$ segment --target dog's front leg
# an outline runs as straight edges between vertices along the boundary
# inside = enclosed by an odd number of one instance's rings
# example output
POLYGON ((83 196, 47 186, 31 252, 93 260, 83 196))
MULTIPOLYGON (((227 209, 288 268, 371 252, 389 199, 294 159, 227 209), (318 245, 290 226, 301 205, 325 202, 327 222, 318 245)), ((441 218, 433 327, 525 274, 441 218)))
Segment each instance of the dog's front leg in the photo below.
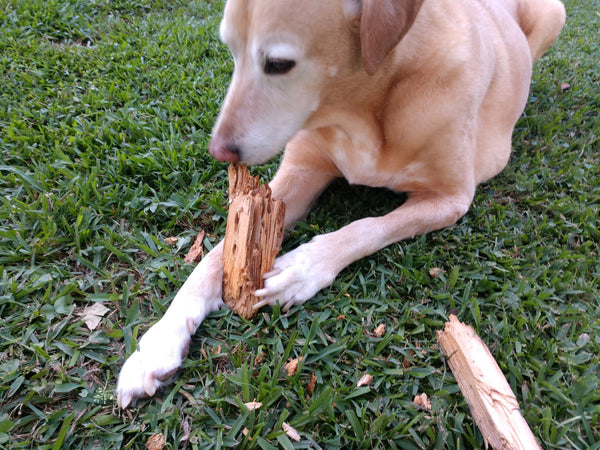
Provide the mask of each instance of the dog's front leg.
POLYGON ((191 337, 201 323, 210 313, 219 309, 222 304, 222 279, 223 275, 222 256, 222 241, 208 253, 193 271, 179 291, 162 319, 152 326, 140 340, 136 351, 128 358, 120 372, 117 389, 117 402, 120 407, 125 408, 136 399, 154 395, 157 389, 169 381, 181 365, 188 352, 191 337))
MULTIPOLYGON (((222 304, 223 254, 223 246, 221 242, 202 260, 179 291, 163 318, 152 327, 139 341, 138 348, 125 363, 120 374, 117 389, 118 404, 124 408, 137 398, 151 396, 175 374, 187 353, 191 337, 207 315, 220 308, 222 304)), ((312 203, 338 173, 327 162, 322 160, 319 151, 308 141, 298 138, 291 145, 301 148, 304 154, 312 154, 311 164, 297 162, 294 153, 284 156, 281 166, 271 184, 273 198, 282 199, 286 204, 286 227, 290 228, 298 220, 304 216, 312 203)))
POLYGON ((332 282, 340 271, 352 262, 371 254, 393 243, 454 224, 469 208, 472 198, 472 192, 450 195, 433 192, 414 194, 400 207, 383 217, 372 217, 358 220, 334 232, 314 237, 311 241, 276 259, 272 272, 266 274, 265 287, 256 293, 264 298, 258 306, 279 302, 286 311, 292 306, 303 303, 332 282))

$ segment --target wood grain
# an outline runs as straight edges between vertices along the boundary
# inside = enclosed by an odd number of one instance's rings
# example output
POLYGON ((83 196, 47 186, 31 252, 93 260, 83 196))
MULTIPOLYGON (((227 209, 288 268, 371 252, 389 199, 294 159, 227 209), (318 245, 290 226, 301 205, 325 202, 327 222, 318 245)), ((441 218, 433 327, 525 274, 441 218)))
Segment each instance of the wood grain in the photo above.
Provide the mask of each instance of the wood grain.
POLYGON ((268 185, 261 185, 257 177, 252 177, 245 165, 233 164, 229 168, 229 191, 230 201, 224 245, 223 256, 224 275, 223 284, 223 298, 225 303, 243 317, 250 318, 258 312, 252 307, 260 300, 253 293, 264 286, 263 275, 271 269, 282 242, 284 229, 285 205, 282 201, 272 199, 271 191, 268 185))
POLYGON ((516 449, 533 450, 541 448, 522 415, 517 400, 500 368, 488 348, 471 327, 460 322, 456 316, 450 315, 450 321, 446 323, 444 331, 437 331, 437 339, 447 359, 449 365, 468 404, 474 419, 482 434, 486 445, 490 444, 495 449, 516 449))

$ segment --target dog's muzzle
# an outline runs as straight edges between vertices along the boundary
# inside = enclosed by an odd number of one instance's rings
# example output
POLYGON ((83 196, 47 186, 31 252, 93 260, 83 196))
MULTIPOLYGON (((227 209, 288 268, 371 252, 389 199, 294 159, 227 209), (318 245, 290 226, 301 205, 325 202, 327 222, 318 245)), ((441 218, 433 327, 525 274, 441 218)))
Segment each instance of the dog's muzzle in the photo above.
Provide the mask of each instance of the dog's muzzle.
POLYGON ((227 145, 221 142, 217 139, 212 139, 209 145, 209 151, 212 156, 219 161, 235 163, 240 161, 240 154, 241 152, 238 146, 232 145, 227 145))

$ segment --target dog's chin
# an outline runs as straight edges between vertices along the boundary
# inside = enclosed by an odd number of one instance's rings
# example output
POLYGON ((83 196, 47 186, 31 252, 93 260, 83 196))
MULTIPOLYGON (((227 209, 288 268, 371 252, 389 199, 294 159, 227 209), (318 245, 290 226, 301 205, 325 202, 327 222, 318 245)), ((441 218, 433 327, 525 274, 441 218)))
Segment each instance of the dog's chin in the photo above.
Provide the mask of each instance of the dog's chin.
POLYGON ((282 152, 283 148, 271 149, 271 151, 267 151, 263 148, 255 151, 248 149, 241 150, 239 154, 239 163, 250 165, 262 165, 267 163, 271 160, 276 157, 282 152))
POLYGON ((232 146, 220 145, 218 141, 214 140, 209 144, 209 152, 214 159, 223 162, 240 163, 248 165, 260 165, 264 164, 281 153, 281 148, 274 148, 266 149, 262 147, 254 149, 251 147, 232 146))

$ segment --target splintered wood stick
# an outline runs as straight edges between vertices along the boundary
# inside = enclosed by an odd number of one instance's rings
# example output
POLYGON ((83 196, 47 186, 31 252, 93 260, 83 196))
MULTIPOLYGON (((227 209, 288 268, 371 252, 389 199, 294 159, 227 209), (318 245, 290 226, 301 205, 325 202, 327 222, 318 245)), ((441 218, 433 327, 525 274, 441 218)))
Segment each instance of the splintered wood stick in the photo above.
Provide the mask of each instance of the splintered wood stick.
POLYGON ((447 358, 448 364, 466 400, 474 419, 484 438, 486 449, 489 443, 495 450, 506 449, 521 449, 526 450, 542 449, 520 412, 519 404, 506 379, 488 348, 471 327, 460 322, 455 315, 450 315, 450 321, 446 323, 444 331, 437 331, 437 339, 447 358))
POLYGON ((232 309, 247 319, 258 313, 253 307, 260 299, 252 293, 264 286, 263 274, 271 269, 282 242, 284 229, 285 205, 282 201, 272 199, 269 186, 260 184, 258 177, 252 177, 245 165, 231 164, 228 171, 229 179, 229 196, 230 202, 224 241, 223 258, 224 273, 223 284, 223 301, 232 309))

